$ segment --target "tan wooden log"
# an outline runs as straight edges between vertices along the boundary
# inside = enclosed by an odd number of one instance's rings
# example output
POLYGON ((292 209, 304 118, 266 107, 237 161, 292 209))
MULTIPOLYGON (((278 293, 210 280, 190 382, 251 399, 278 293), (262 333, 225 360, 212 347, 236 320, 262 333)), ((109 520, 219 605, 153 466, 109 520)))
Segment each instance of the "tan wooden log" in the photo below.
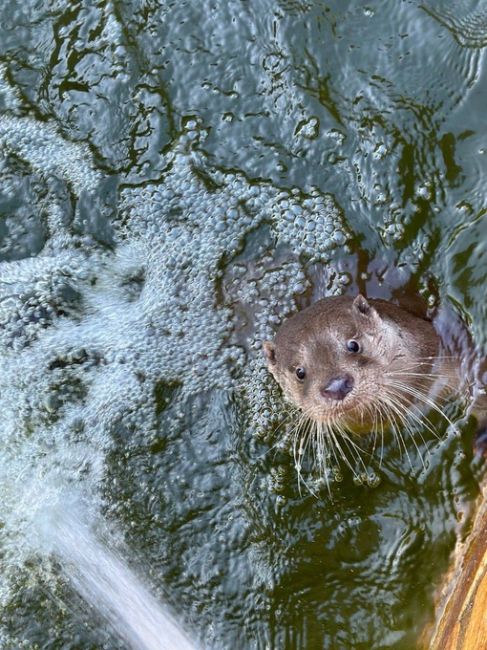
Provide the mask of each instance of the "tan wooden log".
POLYGON ((432 650, 487 650, 487 501, 484 489, 484 494, 476 513, 472 529, 467 541, 457 549, 453 570, 449 575, 437 611, 437 616, 433 629, 426 630, 420 647, 432 650))

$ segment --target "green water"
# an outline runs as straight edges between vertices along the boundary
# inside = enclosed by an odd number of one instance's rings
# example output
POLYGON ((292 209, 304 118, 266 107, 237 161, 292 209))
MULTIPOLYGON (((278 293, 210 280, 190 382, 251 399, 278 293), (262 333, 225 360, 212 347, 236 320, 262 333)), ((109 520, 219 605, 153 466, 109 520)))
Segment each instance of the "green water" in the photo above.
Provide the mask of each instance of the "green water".
MULTIPOLYGON (((281 317, 327 293, 362 291, 373 297, 394 298, 417 294, 462 316, 479 350, 487 347, 486 277, 487 69, 487 2, 469 1, 322 2, 302 0, 82 1, 4 2, 0 9, 0 111, 16 121, 1 125, 0 214, 0 281, 17 262, 70 252, 104 259, 77 288, 61 285, 56 305, 46 305, 46 332, 57 317, 76 324, 84 351, 67 363, 60 353, 40 374, 47 385, 18 388, 32 401, 32 414, 16 426, 34 439, 40 429, 54 431, 71 408, 80 408, 95 429, 94 377, 103 377, 120 403, 93 444, 104 448, 103 468, 85 491, 120 532, 131 561, 160 599, 165 599, 205 648, 249 650, 411 650, 433 614, 433 596, 457 539, 464 537, 483 468, 472 456, 473 422, 464 423, 464 435, 418 441, 425 468, 411 439, 402 454, 393 440, 386 440, 382 466, 370 462, 380 480, 375 487, 359 485, 345 466, 340 479, 315 497, 299 487, 290 454, 274 447, 281 434, 266 411, 280 404, 261 363, 257 340, 270 335, 281 317), (127 304, 134 304, 147 278, 161 272, 154 309, 124 348, 123 326, 116 345, 118 296, 109 274, 125 244, 143 241, 149 230, 163 252, 149 245, 141 255, 156 261, 143 274, 134 262, 123 283, 127 304), (236 211, 234 237, 207 245, 230 208, 236 211), (323 220, 305 236, 294 216, 323 205, 323 220), (100 369, 125 362, 133 371, 123 389, 100 369), (63 143, 80 143, 80 150, 36 144, 46 123, 63 143), (168 327, 176 338, 160 338, 160 358, 150 366, 147 339, 168 327), (36 415, 36 395, 45 391, 57 401, 36 415), (178 287, 178 299, 165 300, 166 282, 178 287), (200 321, 195 306, 201 302, 207 311, 200 321), (190 275, 201 259, 202 278, 190 275), (168 308, 163 324, 156 319, 161 308, 168 308), (68 243, 55 238, 61 231, 70 234, 68 243), (119 396, 138 394, 128 406, 119 396), (330 223, 329 237, 315 235, 330 223), (181 174, 177 155, 186 155, 181 174), (184 375, 194 363, 194 378, 184 375)), ((31 552, 19 565, 0 619, 5 648, 84 650, 126 648, 100 616, 73 592, 56 561, 31 552)), ((58 350, 39 335, 26 339, 25 348, 49 356, 58 350)), ((2 574, 13 566, 12 533, 2 541, 2 574)), ((45 476, 51 451, 39 451, 45 476)), ((7 509, 0 514, 0 529, 13 518, 7 509)), ((82 435, 71 426, 69 444, 82 435)))

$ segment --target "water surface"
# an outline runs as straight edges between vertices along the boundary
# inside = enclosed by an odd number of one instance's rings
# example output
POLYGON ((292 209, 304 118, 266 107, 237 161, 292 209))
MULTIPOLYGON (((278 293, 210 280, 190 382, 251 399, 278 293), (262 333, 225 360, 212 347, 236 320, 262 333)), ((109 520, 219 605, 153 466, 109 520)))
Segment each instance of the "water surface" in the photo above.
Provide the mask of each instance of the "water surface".
POLYGON ((482 470, 470 451, 473 425, 451 404, 451 417, 459 417, 463 435, 444 430, 441 443, 427 433, 401 452, 393 439, 385 441, 383 462, 373 456, 360 482, 345 465, 336 472, 330 493, 309 474, 317 496, 299 486, 282 425, 283 404, 265 369, 260 347, 287 315, 318 297, 360 290, 381 298, 421 295, 433 311, 458 315, 469 326, 476 348, 487 348, 485 179, 487 164, 486 96, 487 9, 482 1, 322 2, 299 0, 148 2, 149 0, 4 3, 0 11, 0 402, 0 484, 1 648, 129 649, 131 638, 87 589, 86 554, 65 551, 56 521, 84 519, 78 538, 98 562, 115 557, 176 618, 202 648, 251 650, 380 649, 411 650, 433 613, 433 596, 456 541, 465 535, 482 470))

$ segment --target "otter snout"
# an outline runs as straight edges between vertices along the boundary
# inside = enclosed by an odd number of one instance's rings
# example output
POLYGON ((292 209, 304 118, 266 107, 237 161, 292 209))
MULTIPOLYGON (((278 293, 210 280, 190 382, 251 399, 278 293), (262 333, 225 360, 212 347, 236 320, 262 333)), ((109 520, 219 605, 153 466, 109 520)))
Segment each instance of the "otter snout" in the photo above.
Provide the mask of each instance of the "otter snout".
POLYGON ((321 396, 336 400, 343 400, 347 394, 351 392, 354 386, 354 381, 350 374, 338 377, 332 378, 327 385, 320 390, 321 396))

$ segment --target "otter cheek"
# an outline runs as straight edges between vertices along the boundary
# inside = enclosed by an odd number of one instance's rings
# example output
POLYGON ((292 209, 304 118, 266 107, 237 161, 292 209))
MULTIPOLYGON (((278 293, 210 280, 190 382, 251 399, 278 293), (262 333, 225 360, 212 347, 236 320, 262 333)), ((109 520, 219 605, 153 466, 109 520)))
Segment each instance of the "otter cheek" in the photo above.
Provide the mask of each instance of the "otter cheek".
POLYGON ((275 376, 282 390, 283 394, 287 401, 294 403, 296 403, 295 396, 291 390, 286 374, 283 375, 275 376))
POLYGON ((269 364, 267 366, 268 371, 272 374, 272 375, 277 382, 282 388, 282 383, 280 375, 276 366, 269 364))

